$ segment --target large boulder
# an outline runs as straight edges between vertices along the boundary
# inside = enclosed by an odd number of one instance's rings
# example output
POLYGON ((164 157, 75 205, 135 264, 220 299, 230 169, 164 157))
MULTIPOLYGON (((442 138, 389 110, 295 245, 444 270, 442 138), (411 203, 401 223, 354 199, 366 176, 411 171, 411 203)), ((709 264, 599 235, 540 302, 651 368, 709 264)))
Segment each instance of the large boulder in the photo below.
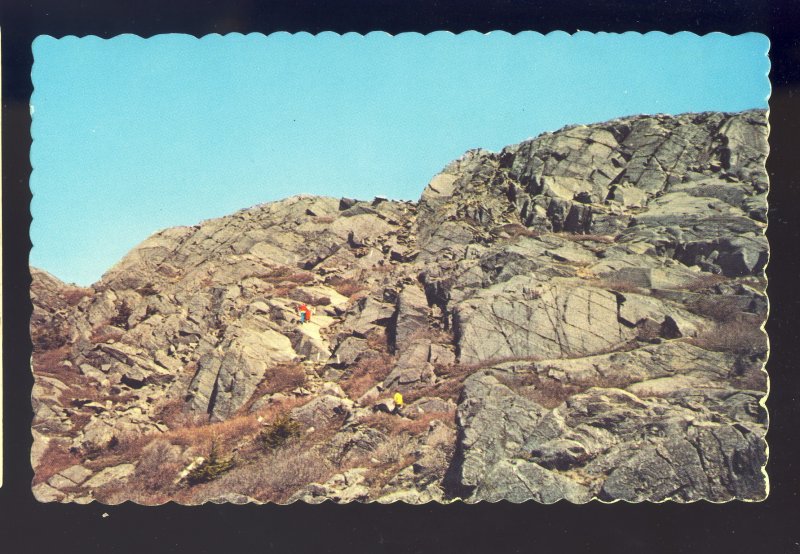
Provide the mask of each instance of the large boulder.
POLYGON ((400 351, 411 346, 413 339, 418 338, 418 334, 427 332, 427 317, 429 310, 425 293, 420 286, 407 286, 399 293, 393 327, 390 334, 393 348, 400 351))
POLYGON ((457 412, 459 429, 457 453, 449 474, 449 494, 463 497, 470 501, 535 498, 543 502, 553 502, 563 498, 580 503, 596 495, 608 500, 616 499, 658 501, 670 498, 685 501, 704 499, 719 501, 735 498, 761 499, 766 491, 762 471, 765 460, 763 418, 746 419, 736 414, 735 401, 727 406, 708 401, 703 408, 678 396, 668 400, 658 397, 643 399, 629 392, 613 388, 594 388, 572 396, 555 409, 547 410, 503 384, 504 373, 492 370, 477 373, 468 379, 457 412), (571 472, 579 467, 582 478, 571 472))
POLYGON ((468 379, 458 410, 457 420, 460 429, 456 455, 451 471, 450 492, 471 502, 483 500, 496 501, 503 499, 519 502, 532 499, 545 503, 551 503, 564 498, 574 502, 587 502, 591 497, 587 488, 528 460, 524 447, 532 430, 536 428, 546 412, 541 406, 514 393, 489 373, 480 373, 468 379))
POLYGON ((214 418, 225 419, 245 403, 251 396, 259 383, 263 379, 268 368, 278 363, 292 361, 296 355, 289 338, 279 332, 269 329, 261 331, 241 327, 235 333, 221 353, 207 355, 200 360, 197 371, 189 387, 192 408, 210 413, 214 418))
POLYGON ((615 294, 598 288, 569 286, 548 286, 531 294, 525 292, 526 279, 518 277, 499 287, 492 287, 455 307, 455 330, 461 363, 469 364, 490 362, 504 359, 545 358, 586 355, 617 347, 634 336, 633 332, 618 320, 618 299, 615 294))
POLYGON ((316 397, 306 404, 291 411, 291 417, 310 427, 315 426, 322 426, 336 420, 342 421, 349 416, 353 408, 353 401, 329 394, 316 397))

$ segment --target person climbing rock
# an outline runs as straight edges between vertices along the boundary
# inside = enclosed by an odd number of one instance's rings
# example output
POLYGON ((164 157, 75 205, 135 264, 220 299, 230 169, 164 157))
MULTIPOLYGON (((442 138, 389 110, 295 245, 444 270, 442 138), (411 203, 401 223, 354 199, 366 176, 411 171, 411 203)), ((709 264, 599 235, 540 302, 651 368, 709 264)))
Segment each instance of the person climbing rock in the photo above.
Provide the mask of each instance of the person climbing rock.
POLYGON ((311 311, 307 305, 305 303, 298 305, 298 310, 300 313, 300 320, 301 324, 305 323, 310 321, 311 317, 311 311))
POLYGON ((394 403, 394 407, 393 414, 399 414, 402 409, 404 405, 404 402, 402 394, 396 391, 393 398, 394 403))

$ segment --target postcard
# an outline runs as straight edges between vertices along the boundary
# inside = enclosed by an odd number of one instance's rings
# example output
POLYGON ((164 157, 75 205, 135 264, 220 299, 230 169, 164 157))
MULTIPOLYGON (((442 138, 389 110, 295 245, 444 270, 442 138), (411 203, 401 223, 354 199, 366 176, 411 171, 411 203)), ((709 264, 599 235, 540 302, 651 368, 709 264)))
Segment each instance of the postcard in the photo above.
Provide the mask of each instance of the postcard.
POLYGON ((177 503, 464 502, 760 501, 768 496, 766 295, 769 42, 760 34, 463 33, 375 34, 182 35, 39 38, 33 43, 31 259, 34 495, 40 502, 177 503))

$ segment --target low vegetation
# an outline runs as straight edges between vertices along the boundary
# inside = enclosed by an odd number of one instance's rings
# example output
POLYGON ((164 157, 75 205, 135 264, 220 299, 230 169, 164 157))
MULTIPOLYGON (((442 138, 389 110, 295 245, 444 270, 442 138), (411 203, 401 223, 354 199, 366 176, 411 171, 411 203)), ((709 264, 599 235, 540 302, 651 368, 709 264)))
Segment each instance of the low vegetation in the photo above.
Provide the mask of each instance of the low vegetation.
POLYGON ((523 225, 516 223, 509 223, 501 226, 500 230, 511 236, 512 238, 521 237, 519 236, 533 238, 540 236, 542 234, 539 232, 528 228, 523 225))
POLYGON ((141 452, 134 477, 136 487, 150 495, 161 493, 171 490, 176 486, 176 477, 185 466, 181 448, 174 445, 164 439, 155 439, 144 447, 141 452))
POLYGON ((518 374, 510 374, 498 377, 498 380, 522 396, 547 409, 552 409, 558 407, 569 398, 585 391, 592 387, 623 387, 629 384, 618 380, 597 378, 582 379, 580 383, 564 383, 558 380, 531 371, 518 374))
POLYGON ((372 490, 378 491, 403 469, 417 461, 414 451, 417 445, 413 439, 406 435, 393 435, 379 445, 373 454, 370 466, 365 475, 365 481, 372 490))
POLYGON ((405 434, 413 436, 417 436, 422 434, 428 430, 432 421, 437 420, 450 425, 454 427, 455 410, 444 412, 429 412, 422 414, 414 419, 411 419, 381 412, 371 414, 359 420, 359 422, 365 425, 379 430, 389 436, 395 436, 405 434))
POLYGON ((743 355, 761 355, 766 354, 767 346, 767 337, 765 332, 753 321, 749 318, 742 317, 719 322, 713 327, 687 340, 695 345, 708 350, 724 352, 732 352, 743 355))
POLYGON ((234 467, 235 462, 233 456, 221 456, 216 442, 212 441, 210 451, 207 459, 191 470, 186 477, 188 485, 194 485, 207 482, 217 478, 234 467))
POLYGON ((79 304, 83 298, 91 297, 93 293, 92 289, 80 288, 68 288, 63 290, 61 294, 64 299, 69 306, 75 306, 79 304))
POLYGON ((61 471, 81 462, 80 457, 74 452, 69 449, 65 441, 55 439, 50 441, 44 453, 40 458, 40 463, 35 468, 35 474, 33 480, 33 485, 46 481, 61 471))
POLYGON ((314 273, 289 266, 279 266, 253 276, 272 283, 289 282, 297 285, 308 284, 314 281, 314 273))
POLYGON ((730 280, 729 278, 722 275, 710 273, 704 273, 694 279, 672 288, 694 292, 703 291, 730 280))
POLYGON ((615 237, 611 235, 587 234, 563 232, 552 233, 553 236, 575 242, 593 242, 607 244, 613 244, 615 241, 615 237))
POLYGON ((211 497, 221 494, 228 494, 232 491, 252 497, 260 501, 284 503, 301 488, 311 483, 326 481, 337 469, 317 451, 302 444, 294 444, 255 459, 247 465, 235 469, 207 486, 196 501, 203 501, 203 497, 211 497))
POLYGON ((707 350, 732 352, 743 355, 757 355, 766 353, 767 345, 766 333, 761 329, 762 318, 757 315, 740 311, 737 298, 723 295, 712 295, 710 296, 699 296, 687 304, 687 308, 694 313, 712 320, 715 323, 696 336, 688 340, 692 343, 707 350))
POLYGON ((113 341, 119 340, 123 334, 122 330, 117 327, 106 325, 100 325, 93 329, 89 339, 92 343, 96 344, 107 343, 113 341))
POLYGON ((275 421, 265 427, 258 436, 259 445, 266 450, 272 450, 283 447, 289 441, 301 435, 301 425, 286 414, 282 414, 275 419, 275 421))
POLYGON ((366 289, 364 284, 354 279, 341 277, 341 276, 334 275, 326 279, 326 284, 345 297, 352 298, 366 289))
POLYGON ((353 399, 358 399, 377 384, 385 379, 392 369, 394 362, 394 357, 387 352, 374 351, 370 351, 358 359, 351 367, 339 383, 342 388, 349 397, 353 399))
MULTIPOLYGON (((299 363, 290 362, 275 365, 267 370, 260 390, 265 394, 271 394, 293 390, 304 385, 306 380, 306 375, 304 367, 299 363)), ((260 395, 253 395, 257 397, 260 395)))
POLYGON ((34 337, 33 363, 34 367, 37 372, 52 373, 58 373, 65 367, 63 362, 67 361, 70 353, 70 348, 65 341, 57 346, 53 346, 59 343, 59 341, 51 343, 45 341, 37 343, 37 338, 34 337), (45 348, 46 344, 50 348, 45 348))
POLYGON ((65 330, 57 320, 45 325, 33 325, 31 328, 31 337, 33 345, 34 354, 42 354, 46 352, 60 349, 68 343, 68 339, 65 330))

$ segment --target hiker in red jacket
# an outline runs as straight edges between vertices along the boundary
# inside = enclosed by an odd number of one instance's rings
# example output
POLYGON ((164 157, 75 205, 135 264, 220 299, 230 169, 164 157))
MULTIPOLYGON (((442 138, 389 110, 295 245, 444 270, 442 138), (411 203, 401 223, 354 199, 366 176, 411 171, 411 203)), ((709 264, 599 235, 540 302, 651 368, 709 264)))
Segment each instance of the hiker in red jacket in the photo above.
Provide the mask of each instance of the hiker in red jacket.
POLYGON ((298 308, 299 313, 300 311, 301 324, 305 323, 310 321, 311 317, 311 312, 307 305, 303 303, 298 308))

